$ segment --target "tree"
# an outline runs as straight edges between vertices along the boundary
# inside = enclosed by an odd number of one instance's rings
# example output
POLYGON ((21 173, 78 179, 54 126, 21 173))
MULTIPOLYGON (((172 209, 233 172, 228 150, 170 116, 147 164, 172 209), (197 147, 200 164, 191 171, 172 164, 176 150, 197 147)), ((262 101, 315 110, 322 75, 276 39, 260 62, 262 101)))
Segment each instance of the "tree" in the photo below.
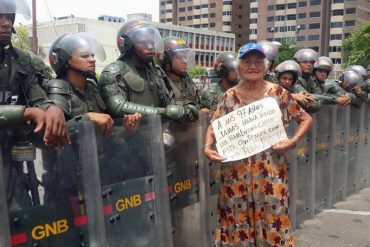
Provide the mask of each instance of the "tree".
POLYGON ((298 48, 296 48, 294 43, 282 43, 282 44, 279 48, 279 55, 277 60, 275 63, 275 65, 277 65, 284 61, 293 59, 293 57, 296 51, 298 51, 298 48))
POLYGON ((370 21, 365 23, 359 27, 349 36, 343 41, 342 50, 343 63, 347 66, 348 65, 355 65, 353 64, 360 65, 367 67, 370 63, 370 21))
POLYGON ((206 70, 205 68, 198 65, 196 65, 189 73, 189 74, 191 78, 200 77, 206 75, 206 70))
POLYGON ((12 44, 16 47, 20 48, 25 51, 29 51, 29 35, 27 27, 23 25, 21 25, 16 27, 15 28, 16 32, 17 33, 12 35, 12 44))

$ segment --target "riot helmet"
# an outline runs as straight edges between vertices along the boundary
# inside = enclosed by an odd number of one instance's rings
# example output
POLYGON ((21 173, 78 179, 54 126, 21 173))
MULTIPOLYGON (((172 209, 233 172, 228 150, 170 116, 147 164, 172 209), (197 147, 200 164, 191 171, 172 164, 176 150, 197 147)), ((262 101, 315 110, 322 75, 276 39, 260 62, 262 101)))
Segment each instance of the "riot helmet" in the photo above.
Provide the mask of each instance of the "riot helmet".
POLYGON ((14 23, 15 19, 15 14, 21 14, 25 17, 23 18, 29 19, 31 18, 30 11, 28 5, 25 0, 0 0, 0 14, 12 14, 12 23, 14 23))
POLYGON ((53 69, 59 78, 66 70, 70 69, 81 72, 86 78, 95 78, 95 71, 90 70, 84 71, 71 67, 69 61, 72 56, 77 56, 81 57, 88 56, 92 56, 97 58, 101 61, 104 61, 106 59, 106 55, 104 49, 100 43, 91 35, 87 33, 82 32, 78 33, 69 33, 62 36, 55 40, 50 49, 49 54, 49 58, 50 64, 53 69))
POLYGON ((307 48, 309 49, 301 49, 299 50, 294 54, 293 59, 299 63, 305 61, 312 61, 316 62, 317 60, 317 54, 315 50, 307 48))
POLYGON ((368 75, 367 71, 363 66, 359 65, 352 65, 348 66, 345 70, 353 70, 360 74, 363 78, 365 80, 367 79, 367 75, 368 75))
POLYGON ((314 69, 319 69, 328 71, 329 74, 331 72, 333 68, 333 64, 332 60, 328 57, 324 56, 320 56, 317 61, 316 61, 314 65, 314 69))
POLYGON ((226 79, 228 76, 229 72, 233 70, 235 71, 237 66, 238 61, 237 57, 238 57, 237 53, 233 52, 223 52, 217 56, 215 61, 214 64, 214 70, 217 75, 222 78, 226 79))
POLYGON ((134 49, 141 50, 146 50, 154 57, 155 56, 162 60, 163 52, 163 43, 162 38, 158 30, 150 25, 144 21, 133 20, 125 23, 119 30, 117 36, 117 45, 122 56, 128 55, 132 53, 134 49))
POLYGON ((288 60, 281 63, 276 67, 275 72, 277 76, 278 80, 280 80, 281 76, 286 73, 290 73, 293 77, 293 80, 292 85, 296 82, 297 78, 302 74, 302 71, 298 63, 293 60, 288 60))
POLYGON ((169 64, 172 72, 181 76, 186 75, 190 68, 194 68, 195 62, 195 57, 194 53, 188 46, 185 41, 179 38, 175 37, 168 37, 163 39, 164 47, 163 57, 160 61, 162 66, 165 70, 169 64))
POLYGON ((353 89, 353 88, 361 85, 362 82, 363 84, 363 79, 361 75, 357 72, 353 70, 345 70, 342 74, 339 79, 340 80, 340 84, 343 88, 347 90, 349 89, 353 89))
POLYGON ((271 61, 276 61, 278 57, 278 46, 275 44, 271 42, 265 40, 263 41, 258 42, 259 45, 261 45, 264 51, 266 58, 271 61))

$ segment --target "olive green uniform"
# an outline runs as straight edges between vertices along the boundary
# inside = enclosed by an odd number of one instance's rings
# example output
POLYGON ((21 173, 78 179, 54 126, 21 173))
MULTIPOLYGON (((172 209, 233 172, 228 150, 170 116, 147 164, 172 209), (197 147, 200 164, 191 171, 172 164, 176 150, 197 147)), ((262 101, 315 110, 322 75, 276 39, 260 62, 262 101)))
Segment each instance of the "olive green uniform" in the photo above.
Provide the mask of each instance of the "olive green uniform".
POLYGON ((212 85, 202 92, 201 97, 201 104, 202 108, 206 108, 213 112, 217 107, 218 104, 222 98, 223 94, 227 91, 226 90, 220 83, 214 84, 212 85))
POLYGON ((145 68, 141 70, 136 69, 129 57, 125 57, 112 63, 105 67, 101 75, 98 83, 100 88, 102 97, 107 107, 107 111, 115 118, 124 116, 126 114, 140 113, 144 115, 151 114, 159 114, 159 107, 166 107, 170 102, 169 93, 167 88, 163 79, 164 75, 159 68, 151 64, 145 66, 145 68))
POLYGON ((276 77, 275 73, 268 71, 265 75, 263 79, 272 83, 277 84, 278 81, 276 77))
POLYGON ((327 89, 327 93, 331 95, 341 96, 343 95, 347 95, 350 97, 351 101, 351 105, 355 106, 356 107, 360 107, 362 103, 362 102, 361 98, 357 97, 355 94, 348 92, 339 85, 339 81, 335 80, 327 80, 325 84, 325 88, 327 89))
POLYGON ((370 102, 370 79, 366 80, 363 84, 362 82, 361 88, 363 92, 366 96, 364 98, 365 102, 370 102))
MULTIPOLYGON (((42 83, 37 75, 35 75, 34 70, 31 65, 31 61, 30 57, 20 49, 15 48, 14 50, 4 49, 4 57, 0 64, 0 128, 20 126, 25 123, 23 119, 23 114, 25 107, 30 106, 46 109, 53 103, 47 97, 40 85, 42 83)), ((23 166, 17 162, 11 161, 10 150, 12 146, 16 145, 19 141, 23 141, 29 139, 25 133, 12 132, 14 133, 7 132, 7 134, 1 133, 2 150, 4 162, 5 181, 6 189, 8 196, 8 202, 10 205, 10 210, 17 209, 27 206, 31 204, 30 198, 28 194, 27 178, 23 171, 23 166)))

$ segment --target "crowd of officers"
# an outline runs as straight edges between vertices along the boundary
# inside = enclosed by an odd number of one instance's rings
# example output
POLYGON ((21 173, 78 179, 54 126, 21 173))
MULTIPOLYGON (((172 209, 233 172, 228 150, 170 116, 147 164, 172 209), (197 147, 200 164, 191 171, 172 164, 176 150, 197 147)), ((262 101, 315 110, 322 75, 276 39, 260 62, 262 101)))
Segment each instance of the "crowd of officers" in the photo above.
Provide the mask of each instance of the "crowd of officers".
MULTIPOLYGON (((11 37, 15 31, 13 27, 16 13, 29 15, 29 9, 24 0, 0 0, 0 128, 22 126, 28 121, 36 125, 34 132, 38 133, 44 131, 43 143, 59 148, 70 141, 67 127, 81 120, 91 120, 99 126, 103 134, 109 134, 114 124, 113 119, 122 118, 126 131, 135 131, 140 122, 141 117, 150 114, 161 114, 164 120, 169 119, 183 124, 194 122, 198 119, 200 111, 212 113, 226 90, 238 84, 237 65, 237 52, 223 52, 214 61, 214 71, 219 78, 201 93, 187 73, 194 65, 194 54, 183 39, 175 37, 168 37, 163 39, 157 29, 143 21, 131 21, 124 24, 118 31, 117 40, 120 55, 116 60, 105 67, 98 80, 95 71, 96 60, 105 61, 105 53, 101 44, 89 33, 70 33, 62 35, 53 42, 49 54, 50 64, 56 75, 54 79, 46 79, 43 74, 45 67, 36 57, 12 46, 11 37)), ((329 57, 317 57, 317 53, 311 49, 299 49, 292 59, 275 66, 278 55, 278 45, 272 42, 260 41, 267 58, 265 79, 278 84, 290 91, 295 99, 309 112, 318 111, 321 105, 331 104, 360 106, 362 102, 370 101, 370 67, 351 66, 344 71, 338 80, 326 80, 334 65, 329 57)), ((27 198, 27 189, 24 180, 23 170, 18 166, 14 166, 10 156, 12 146, 25 137, 24 133, 11 136, 1 147, 4 155, 5 181, 10 208, 14 209, 32 204, 27 198)))

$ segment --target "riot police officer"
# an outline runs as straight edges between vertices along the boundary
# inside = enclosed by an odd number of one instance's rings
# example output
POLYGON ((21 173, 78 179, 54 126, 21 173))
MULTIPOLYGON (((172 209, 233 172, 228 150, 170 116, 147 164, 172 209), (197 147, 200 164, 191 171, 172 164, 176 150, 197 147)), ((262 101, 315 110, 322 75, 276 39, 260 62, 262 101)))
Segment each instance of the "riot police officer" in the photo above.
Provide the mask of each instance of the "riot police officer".
MULTIPOLYGON (((45 93, 40 86, 40 82, 31 65, 30 56, 26 53, 19 49, 14 47, 11 42, 12 33, 16 33, 13 27, 16 13, 22 14, 29 18, 29 8, 24 0, 0 0, 0 110, 0 127, 13 127, 17 125, 21 125, 30 120, 36 124, 34 132, 39 133, 42 129, 46 129, 43 140, 46 144, 52 144, 56 146, 62 146, 68 139, 63 112, 60 108, 54 105, 52 101, 48 99, 45 93)), ((21 141, 29 140, 29 132, 12 131, 5 133, 1 133, 3 160, 6 177, 0 179, 5 179, 5 183, 10 209, 15 209, 30 205, 31 201, 28 192, 27 178, 23 171, 23 166, 10 155, 12 150, 17 147, 21 141)))
POLYGON ((266 73, 263 79, 273 83, 277 83, 277 79, 275 74, 274 73, 274 64, 278 57, 278 46, 271 42, 267 41, 261 41, 257 43, 260 44, 263 49, 266 56, 267 61, 266 66, 267 68, 266 73))
POLYGON ((295 61, 291 60, 287 60, 279 64, 276 68, 277 83, 289 91, 294 99, 307 111, 312 113, 317 112, 320 108, 320 103, 314 99, 314 97, 305 90, 301 85, 296 82, 298 78, 302 72, 300 67, 295 61))
POLYGON ((167 85, 171 87, 170 96, 174 104, 182 105, 188 108, 192 114, 188 114, 188 121, 196 121, 198 118, 198 113, 200 106, 200 100, 197 88, 196 86, 189 76, 188 72, 189 68, 194 68, 194 53, 190 50, 185 41, 176 37, 168 37, 163 39, 164 45, 164 52, 162 60, 160 62, 163 69, 168 76, 163 79, 167 80, 167 85))
POLYGON ((177 105, 171 104, 171 99, 169 95, 169 90, 163 79, 165 75, 158 66, 153 63, 154 56, 163 56, 163 42, 158 30, 152 27, 146 21, 131 21, 124 24, 120 29, 117 36, 117 43, 121 56, 114 62, 105 67, 102 73, 98 83, 102 93, 102 97, 107 107, 107 110, 112 117, 121 117, 129 113, 139 113, 144 115, 151 114, 161 114, 172 119, 182 119, 192 114, 191 110, 181 105, 177 105))
POLYGON ((345 106, 346 105, 350 104, 350 97, 346 95, 336 96, 338 95, 331 95, 327 94, 327 89, 325 85, 326 80, 333 68, 333 64, 332 60, 328 57, 324 56, 320 56, 314 65, 313 76, 317 86, 317 90, 315 94, 314 95, 315 99, 320 101, 321 104, 336 104, 345 106))
POLYGON ((312 75, 314 64, 317 60, 317 56, 316 52, 312 49, 300 49, 294 54, 293 59, 300 65, 302 72, 302 74, 298 79, 297 83, 301 85, 304 88, 310 93, 318 93, 319 91, 318 87, 313 78, 312 75))
POLYGON ((363 83, 363 79, 361 75, 355 71, 353 70, 347 70, 343 72, 343 74, 339 77, 339 81, 328 81, 326 86, 327 88, 327 93, 333 95, 341 96, 342 95, 346 95, 350 97, 351 101, 350 100, 351 105, 355 106, 356 107, 360 107, 362 103, 362 95, 361 84, 363 83))
POLYGON ((237 54, 234 52, 224 52, 216 57, 214 64, 214 72, 222 79, 216 84, 212 85, 204 91, 202 93, 201 97, 201 101, 202 107, 209 109, 209 110, 214 111, 223 94, 230 88, 234 86, 238 83, 238 76, 236 71, 237 63, 237 54))

